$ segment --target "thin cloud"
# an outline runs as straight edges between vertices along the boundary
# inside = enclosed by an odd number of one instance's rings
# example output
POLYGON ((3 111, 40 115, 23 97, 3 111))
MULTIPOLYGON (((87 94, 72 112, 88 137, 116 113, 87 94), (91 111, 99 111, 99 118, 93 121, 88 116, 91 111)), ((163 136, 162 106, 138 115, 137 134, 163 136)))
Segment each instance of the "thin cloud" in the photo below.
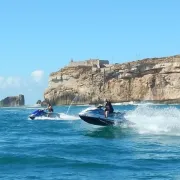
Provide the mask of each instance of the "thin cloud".
POLYGON ((0 76, 0 88, 2 86, 4 81, 4 77, 0 76))
POLYGON ((33 71, 31 74, 31 76, 35 82, 39 83, 43 78, 44 74, 44 71, 40 70, 35 70, 37 71, 33 71))
POLYGON ((20 77, 8 77, 6 80, 7 87, 8 86, 12 87, 10 86, 15 87, 20 87, 21 85, 21 81, 22 81, 20 77))
POLYGON ((16 77, 10 76, 5 78, 5 77, 0 76, 0 87, 1 89, 10 88, 16 88, 21 87, 21 81, 22 81, 20 77, 16 77))

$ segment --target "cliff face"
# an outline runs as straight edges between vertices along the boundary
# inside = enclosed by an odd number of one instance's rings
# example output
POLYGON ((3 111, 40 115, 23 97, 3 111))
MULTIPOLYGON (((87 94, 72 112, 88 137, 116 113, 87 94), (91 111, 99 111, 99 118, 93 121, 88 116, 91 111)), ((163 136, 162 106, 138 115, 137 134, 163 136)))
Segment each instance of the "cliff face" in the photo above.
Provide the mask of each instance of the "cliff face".
POLYGON ((2 106, 7 107, 22 106, 25 104, 24 95, 20 95, 18 96, 13 96, 7 97, 4 99, 0 101, 1 105, 2 106))
POLYGON ((77 103, 99 103, 105 99, 103 98, 109 98, 112 102, 143 101, 148 101, 163 102, 176 103, 180 102, 180 56, 173 56, 171 57, 157 58, 140 60, 122 64, 116 64, 112 65, 106 64, 102 67, 94 66, 95 65, 89 66, 84 65, 68 66, 57 72, 51 74, 49 78, 49 86, 46 90, 44 94, 44 98, 48 100, 53 104, 70 104, 75 97, 78 97, 77 103))

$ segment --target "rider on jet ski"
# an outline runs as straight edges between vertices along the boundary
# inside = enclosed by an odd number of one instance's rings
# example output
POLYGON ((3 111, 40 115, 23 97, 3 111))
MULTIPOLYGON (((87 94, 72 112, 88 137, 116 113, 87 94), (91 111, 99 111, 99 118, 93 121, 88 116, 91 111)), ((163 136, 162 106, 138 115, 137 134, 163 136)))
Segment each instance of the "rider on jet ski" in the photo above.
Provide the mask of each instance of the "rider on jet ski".
POLYGON ((51 113, 53 112, 53 108, 51 104, 49 102, 48 105, 47 110, 49 111, 48 116, 49 118, 50 114, 51 113))
POLYGON ((47 109, 49 112, 53 112, 53 109, 51 104, 49 102, 48 105, 47 109))
POLYGON ((113 107, 110 101, 106 99, 105 104, 105 117, 107 118, 109 114, 113 113, 114 111, 113 107))

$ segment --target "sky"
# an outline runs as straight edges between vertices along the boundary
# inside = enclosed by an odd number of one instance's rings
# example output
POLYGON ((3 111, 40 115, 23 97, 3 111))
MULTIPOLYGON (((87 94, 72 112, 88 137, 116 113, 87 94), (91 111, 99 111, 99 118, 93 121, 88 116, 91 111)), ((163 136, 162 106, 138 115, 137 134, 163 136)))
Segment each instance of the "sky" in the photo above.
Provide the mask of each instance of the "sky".
POLYGON ((180 25, 179 21, 180 13, 179 9, 180 5, 180 0, 50 0, 33 0, 29 1, 19 0, 0 0, 0 99, 10 96, 21 94, 25 95, 26 104, 35 104, 38 99, 43 100, 43 95, 45 90, 48 86, 48 78, 50 73, 58 70, 67 65, 72 58, 75 61, 83 60, 91 58, 107 59, 112 63, 122 63, 150 57, 159 57, 180 54, 180 25))

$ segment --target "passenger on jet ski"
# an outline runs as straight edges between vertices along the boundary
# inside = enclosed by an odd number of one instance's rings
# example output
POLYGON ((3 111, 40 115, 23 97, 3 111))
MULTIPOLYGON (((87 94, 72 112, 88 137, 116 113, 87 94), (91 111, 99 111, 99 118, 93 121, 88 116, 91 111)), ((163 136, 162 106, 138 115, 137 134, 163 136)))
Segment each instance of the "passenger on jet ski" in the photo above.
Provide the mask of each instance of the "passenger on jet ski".
POLYGON ((113 107, 110 101, 106 99, 105 108, 105 117, 107 118, 109 114, 113 113, 114 111, 113 107))

